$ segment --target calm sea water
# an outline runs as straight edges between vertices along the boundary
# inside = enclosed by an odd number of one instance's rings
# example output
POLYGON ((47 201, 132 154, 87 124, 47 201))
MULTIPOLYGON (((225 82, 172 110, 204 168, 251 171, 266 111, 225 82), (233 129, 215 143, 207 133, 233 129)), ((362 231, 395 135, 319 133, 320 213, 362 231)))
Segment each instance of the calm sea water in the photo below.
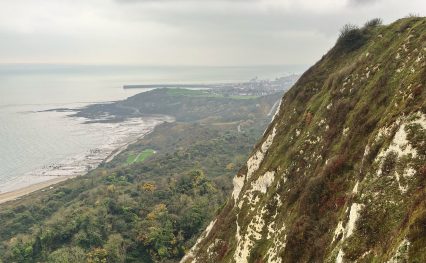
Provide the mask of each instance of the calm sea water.
POLYGON ((82 107, 89 104, 123 99, 143 91, 135 89, 127 90, 121 88, 126 84, 183 83, 199 83, 244 81, 255 77, 272 79, 290 73, 297 73, 305 70, 303 66, 242 67, 155 67, 123 66, 89 66, 39 65, 0 65, 0 193, 2 186, 15 179, 43 166, 60 161, 71 156, 94 148, 105 140, 104 133, 89 128, 80 120, 66 117, 67 113, 47 112, 38 112, 42 110, 63 107, 82 107))

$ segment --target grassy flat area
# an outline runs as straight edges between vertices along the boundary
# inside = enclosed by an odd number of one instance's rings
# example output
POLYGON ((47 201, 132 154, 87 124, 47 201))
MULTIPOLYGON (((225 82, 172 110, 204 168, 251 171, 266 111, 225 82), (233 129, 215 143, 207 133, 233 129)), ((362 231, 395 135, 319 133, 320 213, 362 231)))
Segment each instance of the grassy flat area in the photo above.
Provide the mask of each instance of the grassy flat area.
POLYGON ((246 96, 242 95, 228 96, 228 97, 222 94, 214 94, 209 92, 205 90, 196 90, 180 88, 169 88, 167 89, 167 93, 168 95, 177 96, 193 96, 200 97, 221 98, 242 99, 254 99, 259 97, 257 96, 246 96))
POLYGON ((259 98, 259 96, 249 95, 237 95, 233 96, 229 96, 228 98, 237 99, 254 99, 259 98))
POLYGON ((202 96, 209 97, 214 94, 211 94, 205 90, 195 90, 191 89, 175 88, 169 88, 167 89, 167 93, 168 95, 179 96, 202 96))
POLYGON ((154 154, 155 154, 155 150, 151 149, 147 149, 137 154, 132 154, 128 156, 127 160, 127 164, 137 163, 138 162, 142 162, 154 154))

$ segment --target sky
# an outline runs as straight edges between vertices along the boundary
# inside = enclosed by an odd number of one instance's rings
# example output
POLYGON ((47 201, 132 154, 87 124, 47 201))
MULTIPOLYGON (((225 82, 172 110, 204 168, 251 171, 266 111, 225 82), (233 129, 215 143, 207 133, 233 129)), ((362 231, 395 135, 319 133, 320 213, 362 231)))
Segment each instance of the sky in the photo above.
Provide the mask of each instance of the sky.
POLYGON ((249 66, 256 65, 312 64, 330 49, 335 42, 341 27, 347 23, 361 25, 371 18, 380 17, 386 23, 390 23, 399 18, 412 14, 423 16, 426 14, 426 0, 217 0, 34 0, 0 0, 0 63, 122 64, 155 65, 249 66))

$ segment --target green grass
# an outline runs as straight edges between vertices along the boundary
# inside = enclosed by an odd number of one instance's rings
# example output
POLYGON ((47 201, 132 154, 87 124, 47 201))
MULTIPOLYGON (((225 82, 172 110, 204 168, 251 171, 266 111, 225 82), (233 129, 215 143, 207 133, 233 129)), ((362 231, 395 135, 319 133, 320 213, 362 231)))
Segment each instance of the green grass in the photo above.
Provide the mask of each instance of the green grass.
POLYGON ((127 162, 125 163, 130 164, 135 163, 142 162, 151 156, 155 154, 155 150, 151 149, 147 149, 137 154, 130 154, 127 159, 127 162))
POLYGON ((212 94, 208 92, 205 90, 196 90, 180 88, 168 88, 167 90, 167 94, 174 96, 192 96, 211 97, 216 97, 221 95, 212 94))
POLYGON ((239 100, 244 99, 254 99, 260 97, 258 96, 244 95, 240 95, 226 96, 223 94, 216 94, 209 92, 205 90, 195 90, 180 88, 169 88, 167 89, 167 93, 168 95, 177 96, 184 96, 199 97, 220 98, 227 98, 239 100))

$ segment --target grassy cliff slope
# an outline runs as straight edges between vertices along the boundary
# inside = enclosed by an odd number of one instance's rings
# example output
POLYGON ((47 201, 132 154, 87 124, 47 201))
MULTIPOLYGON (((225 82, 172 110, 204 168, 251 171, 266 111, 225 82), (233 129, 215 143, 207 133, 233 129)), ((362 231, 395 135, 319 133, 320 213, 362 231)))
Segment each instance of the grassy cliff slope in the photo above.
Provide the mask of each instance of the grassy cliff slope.
POLYGON ((409 262, 426 262, 426 45, 426 18, 411 17, 399 20, 385 27, 373 21, 358 29, 349 27, 344 31, 334 47, 303 75, 291 90, 284 95, 279 111, 245 165, 234 178, 234 189, 231 197, 216 219, 212 221, 194 247, 187 254, 182 262, 409 262))

